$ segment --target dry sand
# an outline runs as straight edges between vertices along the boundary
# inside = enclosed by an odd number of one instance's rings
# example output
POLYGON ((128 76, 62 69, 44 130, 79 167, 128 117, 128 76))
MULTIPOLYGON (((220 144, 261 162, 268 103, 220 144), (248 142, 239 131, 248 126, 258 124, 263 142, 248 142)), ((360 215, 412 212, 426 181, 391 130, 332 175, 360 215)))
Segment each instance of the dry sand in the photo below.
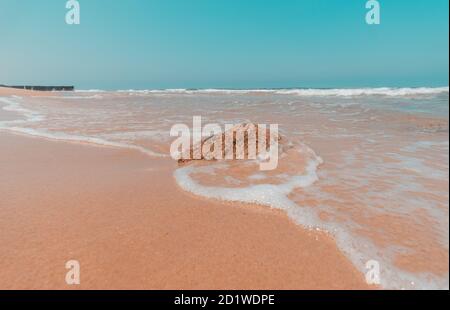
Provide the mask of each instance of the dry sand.
MULTIPOLYGON (((179 189, 172 175, 177 163, 168 159, 156 159, 128 150, 58 142, 0 132, 0 289, 272 289, 368 289, 363 277, 338 249, 333 239, 324 233, 305 230, 291 222, 284 213, 264 207, 208 200, 196 197, 179 189), (76 287, 65 285, 65 263, 73 258, 81 263, 81 285, 76 287)), ((0 96, 13 95, 43 94, 34 92, 0 89, 0 96)))

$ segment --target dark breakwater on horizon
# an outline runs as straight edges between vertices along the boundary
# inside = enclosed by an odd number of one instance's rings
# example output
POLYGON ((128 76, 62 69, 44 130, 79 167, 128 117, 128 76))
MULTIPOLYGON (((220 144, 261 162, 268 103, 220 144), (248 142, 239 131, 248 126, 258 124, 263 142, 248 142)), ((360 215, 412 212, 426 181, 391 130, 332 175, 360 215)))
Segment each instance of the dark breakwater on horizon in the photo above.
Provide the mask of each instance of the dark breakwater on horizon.
POLYGON ((72 86, 32 86, 24 85, 26 86, 18 85, 11 86, 5 85, 1 85, 0 83, 0 87, 12 88, 17 89, 22 89, 38 91, 74 91, 76 87, 72 86))

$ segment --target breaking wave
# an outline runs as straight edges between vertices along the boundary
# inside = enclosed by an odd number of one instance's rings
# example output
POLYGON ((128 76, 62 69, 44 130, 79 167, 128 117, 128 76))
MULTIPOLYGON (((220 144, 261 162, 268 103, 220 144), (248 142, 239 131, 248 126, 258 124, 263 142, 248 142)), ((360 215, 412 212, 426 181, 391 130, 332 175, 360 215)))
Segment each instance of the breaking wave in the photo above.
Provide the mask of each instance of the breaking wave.
POLYGON ((247 94, 256 93, 282 95, 293 95, 309 97, 320 96, 350 97, 361 96, 377 96, 400 97, 435 95, 449 93, 449 87, 438 87, 430 88, 426 87, 410 88, 391 88, 383 87, 381 88, 356 88, 352 89, 348 88, 323 89, 311 88, 287 89, 172 89, 150 90, 120 90, 117 92, 126 93, 159 94, 247 94))

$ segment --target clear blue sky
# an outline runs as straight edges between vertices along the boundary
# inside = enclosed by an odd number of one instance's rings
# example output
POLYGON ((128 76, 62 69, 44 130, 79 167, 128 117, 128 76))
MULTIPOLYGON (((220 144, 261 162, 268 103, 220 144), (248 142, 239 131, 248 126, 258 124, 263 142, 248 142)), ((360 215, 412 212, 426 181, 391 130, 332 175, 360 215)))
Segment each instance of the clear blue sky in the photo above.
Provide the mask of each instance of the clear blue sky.
POLYGON ((81 7, 81 25, 71 26, 65 24, 66 0, 0 0, 0 84, 73 84, 80 88, 126 89, 183 88, 323 87, 402 86, 448 86, 449 28, 449 0, 381 0, 381 26, 370 26, 365 23, 365 0, 99 0, 79 0, 81 7))

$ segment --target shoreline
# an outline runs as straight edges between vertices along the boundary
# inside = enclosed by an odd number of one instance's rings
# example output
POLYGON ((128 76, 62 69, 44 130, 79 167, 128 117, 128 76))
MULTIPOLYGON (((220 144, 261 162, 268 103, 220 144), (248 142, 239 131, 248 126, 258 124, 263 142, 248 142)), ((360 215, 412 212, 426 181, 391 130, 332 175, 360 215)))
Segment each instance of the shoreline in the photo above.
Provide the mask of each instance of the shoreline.
POLYGON ((5 151, 0 155, 2 170, 2 193, 4 208, 0 208, 0 223, 5 233, 1 238, 2 249, 0 259, 1 272, 0 289, 73 289, 64 283, 66 261, 79 258, 82 271, 81 289, 372 289, 364 282, 364 277, 338 249, 332 237, 327 234, 308 230, 296 225, 284 212, 260 206, 210 200, 187 193, 177 186, 172 174, 176 163, 168 159, 151 158, 132 150, 60 141, 0 131, 0 143, 5 151))
MULTIPOLYGON (((272 236, 260 230, 264 227, 287 220, 282 226, 293 225, 292 240, 286 241, 278 239, 277 243, 286 244, 296 252, 297 260, 288 258, 287 263, 283 251, 291 254, 291 250, 277 251, 278 269, 291 269, 287 278, 302 269, 301 278, 294 283, 278 281, 275 287, 302 288, 324 288, 337 287, 374 289, 391 288, 445 287, 448 253, 439 239, 439 228, 422 229, 418 235, 408 227, 417 222, 425 224, 433 220, 440 224, 444 220, 427 215, 428 206, 417 203, 423 211, 419 217, 411 216, 398 217, 395 203, 407 207, 410 198, 400 192, 394 201, 386 201, 381 197, 370 195, 370 187, 350 196, 352 175, 362 183, 369 182, 372 187, 386 191, 387 182, 368 171, 370 178, 351 170, 371 162, 383 172, 387 169, 402 169, 397 182, 424 188, 413 195, 434 203, 445 208, 445 180, 405 179, 405 175, 415 178, 417 174, 411 168, 411 164, 429 157, 416 141, 433 147, 433 155, 437 162, 423 167, 432 171, 445 167, 445 154, 435 153, 449 145, 442 141, 449 123, 423 115, 400 111, 394 116, 382 109, 387 102, 381 101, 379 110, 366 112, 363 106, 353 107, 352 101, 342 103, 340 119, 322 117, 322 109, 312 105, 300 110, 298 106, 291 106, 291 97, 283 99, 285 109, 309 115, 303 126, 305 147, 297 143, 299 153, 311 154, 313 161, 317 150, 325 163, 315 172, 323 180, 307 190, 295 190, 284 198, 283 186, 290 174, 303 176, 302 168, 309 157, 297 158, 288 152, 284 165, 277 170, 278 175, 254 175, 265 180, 249 181, 253 176, 250 168, 237 164, 215 172, 214 164, 205 171, 199 164, 185 169, 167 156, 169 140, 165 137, 167 121, 179 122, 178 113, 172 106, 162 109, 168 115, 161 118, 154 115, 159 107, 159 101, 140 112, 141 107, 153 99, 152 95, 136 98, 138 105, 130 104, 129 96, 115 93, 90 96, 75 96, 74 99, 90 99, 84 102, 67 100, 56 92, 37 92, 0 89, 1 103, 0 121, 5 133, 4 150, 14 146, 16 140, 24 145, 23 150, 15 153, 34 153, 43 147, 58 165, 48 167, 44 174, 52 175, 53 179, 44 181, 44 190, 59 195, 72 188, 80 194, 70 202, 78 204, 71 208, 86 212, 92 208, 94 213, 113 207, 119 202, 130 212, 128 225, 132 227, 142 223, 143 216, 131 216, 138 210, 149 208, 155 213, 148 217, 148 224, 159 227, 162 221, 153 219, 169 210, 176 210, 172 218, 189 216, 192 209, 202 210, 186 229, 195 241, 219 230, 222 243, 226 243, 225 235, 232 231, 240 231, 233 242, 239 244, 245 236, 246 241, 257 244, 270 242, 279 237, 279 228, 272 231, 272 236), (367 271, 358 254, 383 264, 381 286, 368 286, 363 279, 367 271), (326 130, 319 135, 314 134, 319 122, 327 121, 338 129, 361 132, 353 136, 346 135, 339 136, 343 150, 337 154, 331 147, 336 133, 326 130), (396 137, 407 131, 416 131, 397 146, 380 137, 368 142, 361 137, 387 133, 382 123, 390 123, 389 133, 396 137), (331 268, 340 268, 345 264, 350 264, 346 273, 356 270, 352 281, 358 278, 359 284, 347 285, 349 279, 336 286, 331 268), (327 262, 326 274, 316 281, 311 263, 324 265, 322 258, 316 261, 310 256, 320 257, 332 253, 334 262, 327 262), (220 222, 210 228, 211 209, 233 209, 219 218, 228 223, 234 218, 238 221, 232 225, 224 225, 220 222), (370 161, 365 153, 351 148, 350 142, 372 148, 376 143, 383 165, 376 156, 370 161), (246 237, 253 229, 247 227, 248 218, 262 215, 266 216, 256 229, 264 239, 246 237), (104 124, 91 112, 123 111, 124 104, 129 104, 130 113, 120 117, 108 113, 109 122, 104 124), (393 255, 383 251, 389 243, 411 249, 408 255, 397 250, 393 255), (342 186, 329 186, 341 178, 339 165, 353 163, 344 170, 342 186), (79 179, 83 175, 96 183, 89 187, 81 181, 72 186, 72 178, 79 179), (122 186, 128 188, 133 196, 121 195, 113 202, 106 199, 122 193, 122 186), (309 239, 326 244, 327 250, 325 254, 318 252, 318 245, 311 243, 309 239), (435 277, 431 283, 419 274, 428 270, 435 277), (372 201, 386 204, 386 212, 380 213, 372 201), (425 249, 436 258, 429 262, 429 255, 423 255, 420 249, 425 249), (72 121, 86 129, 71 130, 72 121), (146 131, 133 123, 146 121, 146 131), (370 128, 357 122, 372 119, 370 128), (338 122, 349 120, 354 124, 350 128, 338 122), (112 153, 119 162, 106 160, 112 153), (198 224, 209 231, 199 234, 198 224), (222 186, 230 189, 243 188, 239 191, 223 190, 222 186), (361 200, 367 203, 364 209, 359 208, 361 200), (108 129, 121 125, 109 135, 108 129), (139 170, 140 182, 133 178, 139 170), (240 212, 248 213, 246 218, 240 218, 240 212), (92 193, 87 202, 85 191, 92 193), (293 173, 279 174, 290 169, 293 173), (434 194, 442 188, 439 197, 434 194), (98 184, 108 184, 100 189, 98 184), (92 119, 101 122, 91 124, 92 119), (268 198, 267 192, 275 194, 268 198), (338 221, 329 221, 334 216, 338 221), (344 256, 345 263, 338 257, 344 256)), ((227 250, 214 245, 200 245, 195 249, 178 252, 169 245, 160 245, 158 253, 166 257, 168 250, 185 255, 201 256, 202 252, 227 255, 234 250, 232 243, 227 250)), ((48 206, 41 206, 29 198, 34 186, 27 178, 15 183, 15 189, 4 192, 8 203, 22 196, 27 197, 29 205, 46 210, 48 206), (16 197, 9 197, 9 192, 16 192, 16 197)), ((12 156, 3 158, 6 176, 27 175, 34 180, 40 167, 31 166, 31 174, 12 156), (16 171, 7 170, 16 167, 16 171)), ((277 120, 294 133, 286 139, 295 141, 298 127, 292 118, 279 116, 277 120)), ((101 211, 101 228, 120 220, 120 216, 101 211)), ((193 98, 169 97, 173 105, 193 103, 193 98)), ((250 264, 262 257, 266 257, 271 249, 259 249, 257 257, 246 261, 250 264)), ((260 276, 248 275, 246 284, 261 285, 260 276)), ((216 111, 213 106, 222 98, 212 96, 204 108, 216 111)), ((66 205, 66 197, 62 196, 48 205, 66 205)), ((203 288, 221 288, 224 282, 217 281, 203 288)), ((242 100, 260 102, 264 100, 243 95, 242 100)), ((147 228, 138 225, 138 235, 147 235, 147 228)), ((31 157, 24 162, 42 165, 36 158, 31 157)), ((144 250, 146 257, 151 261, 156 257, 149 251, 144 250)), ((96 231, 82 239, 95 241, 96 231)), ((123 236, 132 242, 136 237, 126 232, 123 236)), ((132 260, 126 260, 127 269, 133 270, 132 260)), ((155 283, 146 278, 144 289, 155 283)), ((78 220, 80 226, 93 219, 78 220)), ((233 108, 224 110, 233 118, 233 108)), ((186 233, 177 230, 174 239, 186 233)), ((174 229, 162 227, 172 236, 174 229)), ((164 226, 171 226, 171 220, 164 220, 164 226)), ((190 241, 181 243, 180 247, 190 246, 190 241)), ((152 240, 152 235, 137 239, 152 240)), ((156 283, 170 283, 170 289, 173 283, 168 280, 156 283)), ((159 270, 170 268, 166 263, 159 270)), ((410 201, 410 206, 416 206, 416 201, 410 201)), ((230 284, 231 289, 242 287, 230 284)), ((240 250, 233 253, 239 258, 240 250)), ((136 285, 135 280, 126 285, 136 285)), ((243 111, 251 113, 251 107, 243 111)), ((149 267, 143 262, 142 269, 149 267)), ((187 279, 196 278, 190 274, 187 279)), ((108 239, 115 240, 113 234, 108 239)))
POLYGON ((282 212, 259 206, 214 201, 196 197, 179 189, 168 172, 174 164, 169 160, 160 159, 154 160, 130 150, 105 149, 13 135, 1 132, 0 143, 10 147, 0 156, 4 171, 2 183, 7 184, 2 193, 7 206, 0 211, 1 225, 6 232, 1 238, 3 246, 14 251, 2 251, 0 289, 66 289, 64 264, 66 260, 78 258, 82 267, 82 289, 328 289, 368 289, 363 277, 338 249, 329 235, 306 230, 295 224, 282 212), (158 176, 158 186, 152 190, 149 185, 158 176))

